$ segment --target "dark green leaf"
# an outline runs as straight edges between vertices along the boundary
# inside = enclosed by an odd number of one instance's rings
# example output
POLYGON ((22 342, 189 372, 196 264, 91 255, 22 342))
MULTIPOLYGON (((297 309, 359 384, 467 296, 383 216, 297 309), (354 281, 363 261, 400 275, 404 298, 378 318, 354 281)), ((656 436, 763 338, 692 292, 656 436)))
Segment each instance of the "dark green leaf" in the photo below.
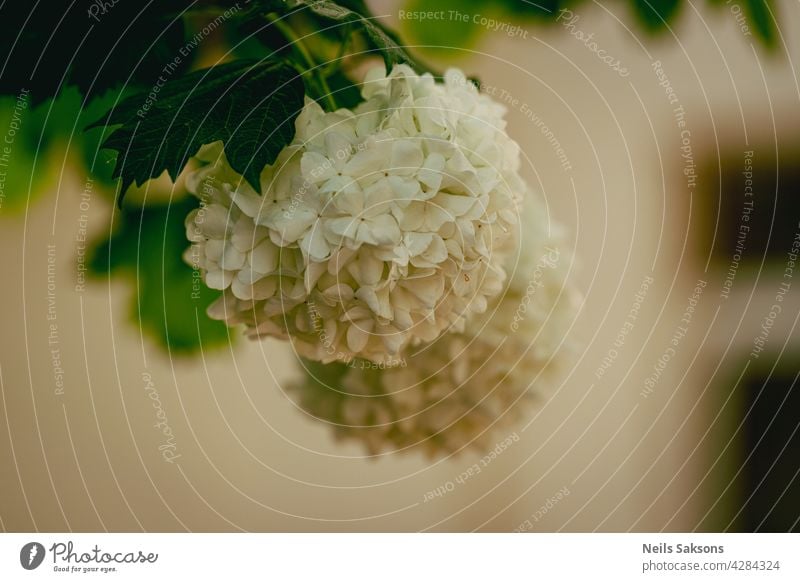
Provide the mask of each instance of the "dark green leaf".
POLYGON ((360 91, 360 87, 352 82, 341 70, 337 70, 327 77, 327 82, 329 87, 336 102, 339 106, 352 109, 362 101, 360 91))
POLYGON ((529 16, 548 19, 553 19, 558 17, 560 10, 577 4, 579 0, 505 0, 503 4, 506 10, 513 14, 523 16, 529 16))
POLYGON ((676 15, 681 5, 681 0, 633 0, 633 5, 635 13, 639 21, 643 24, 645 28, 651 31, 657 31, 665 29, 676 15))
POLYGON ((195 199, 187 199, 168 205, 123 209, 116 231, 110 239, 96 243, 90 253, 90 274, 95 278, 111 275, 126 274, 134 281, 136 293, 131 302, 132 320, 160 344, 174 352, 189 354, 199 349, 225 345, 230 341, 228 331, 223 323, 210 319, 206 314, 206 307, 219 296, 219 292, 208 289, 199 278, 199 274, 182 260, 182 250, 189 245, 185 236, 184 218, 198 204, 195 199))
POLYGON ((264 58, 264 46, 268 49, 270 58, 280 55, 288 55, 292 53, 292 43, 284 36, 276 25, 264 18, 265 14, 285 9, 285 4, 279 0, 258 0, 251 3, 238 20, 238 26, 227 28, 227 35, 229 44, 236 47, 236 53, 246 57, 264 58), (252 39, 258 41, 253 47, 252 39), (242 37, 248 39, 242 43, 242 37))
MULTIPOLYGON (((0 94, 16 94, 22 87, 31 90, 33 103, 37 104, 55 95, 65 86, 76 85, 83 94, 100 95, 110 88, 121 86, 150 87, 168 61, 181 56, 179 52, 184 42, 184 26, 180 12, 197 0, 177 0, 171 3, 167 12, 159 1, 141 2, 120 1, 113 5, 92 0, 33 2, 7 1, 0 4, 0 21, 3 25, 3 33, 0 37, 0 94)), ((179 69, 185 69, 191 64, 189 58, 183 57, 179 69)))
POLYGON ((122 196, 131 183, 141 184, 165 171, 174 179, 202 145, 223 140, 227 160, 256 190, 260 191, 260 173, 265 166, 274 162, 281 149, 294 138, 294 121, 304 104, 304 84, 296 70, 280 62, 246 60, 242 59, 167 81, 154 97, 142 94, 128 98, 111 111, 107 117, 92 125, 122 125, 107 138, 104 146, 119 152, 114 177, 122 177, 122 196))
POLYGON ((770 0, 746 0, 745 4, 748 15, 753 27, 758 35, 767 46, 774 47, 776 42, 776 24, 769 12, 774 11, 774 3, 770 0))

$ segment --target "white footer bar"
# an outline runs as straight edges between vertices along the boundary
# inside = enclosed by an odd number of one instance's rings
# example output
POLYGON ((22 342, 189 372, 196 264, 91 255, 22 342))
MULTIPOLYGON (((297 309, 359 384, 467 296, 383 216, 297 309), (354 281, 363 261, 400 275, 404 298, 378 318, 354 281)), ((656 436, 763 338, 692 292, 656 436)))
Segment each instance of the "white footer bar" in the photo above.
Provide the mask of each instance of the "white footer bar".
POLYGON ((291 580, 336 582, 454 580, 458 582, 475 581, 536 580, 550 581, 609 580, 616 582, 632 580, 761 581, 800 581, 800 534, 49 534, 0 534, 0 580, 174 580, 227 578, 232 581, 257 579, 287 581, 291 580))

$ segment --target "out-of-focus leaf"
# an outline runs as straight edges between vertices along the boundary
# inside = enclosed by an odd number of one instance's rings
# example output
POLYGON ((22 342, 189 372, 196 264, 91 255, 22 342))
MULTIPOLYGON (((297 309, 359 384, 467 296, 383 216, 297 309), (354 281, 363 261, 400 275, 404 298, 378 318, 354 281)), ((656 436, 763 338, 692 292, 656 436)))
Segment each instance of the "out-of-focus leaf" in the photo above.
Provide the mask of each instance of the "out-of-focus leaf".
POLYGON ((480 24, 480 17, 490 18, 498 12, 480 0, 438 0, 433 4, 428 0, 410 0, 403 9, 406 16, 400 19, 400 24, 403 28, 404 34, 413 44, 423 45, 426 51, 457 56, 459 48, 469 48, 475 45, 482 34, 486 32, 486 27, 480 24), (436 18, 421 18, 420 15, 430 15, 436 18), (475 15, 479 16, 479 21, 475 22, 475 15))
POLYGON ((507 12, 513 15, 520 16, 529 16, 547 19, 553 19, 557 18, 560 10, 566 8, 572 7, 580 2, 580 0, 505 0, 502 4, 507 12))
POLYGON ((681 0, 633 0, 633 8, 639 22, 643 25, 646 30, 653 32, 664 30, 677 14, 683 1, 681 0))
POLYGON ((33 203, 44 194, 57 188, 61 172, 72 164, 79 164, 81 172, 91 173, 93 179, 109 183, 113 166, 108 164, 109 152, 103 151, 97 152, 103 131, 83 132, 83 127, 111 105, 118 94, 115 90, 91 102, 88 107, 82 107, 83 100, 77 88, 71 87, 61 92, 57 98, 48 100, 37 107, 32 107, 31 102, 10 97, 0 97, 0 143, 9 139, 6 166, 0 160, 0 206, 4 212, 14 213, 25 208, 26 202, 33 203), (94 169, 88 170, 94 161, 94 169))
POLYGON ((131 306, 132 319, 151 337, 174 353, 190 354, 201 348, 206 349, 226 345, 229 341, 228 331, 223 323, 210 319, 206 314, 206 307, 219 296, 219 292, 208 289, 195 271, 182 259, 182 251, 189 246, 185 236, 184 218, 198 204, 195 198, 186 198, 168 205, 149 205, 143 208, 125 207, 113 235, 110 239, 95 243, 90 254, 89 272, 96 278, 103 276, 125 274, 130 277, 135 292, 131 306))
POLYGON ((749 19, 756 33, 767 46, 772 48, 776 46, 776 24, 770 12, 774 13, 774 3, 770 0, 745 0, 745 6, 749 19))
MULTIPOLYGON (((54 190, 57 185, 60 162, 63 158, 55 147, 43 148, 38 155, 36 150, 24 143, 20 142, 11 147, 8 156, 8 166, 0 166, 0 217, 15 215, 24 210, 27 202, 33 202, 50 190, 54 190)), ((4 104, 0 104, 0 127, 7 127, 8 109, 4 104)))
MULTIPOLYGON (((513 23, 531 17, 546 23, 557 23, 563 10, 574 11, 575 15, 588 19, 593 8, 588 0, 497 0, 490 3, 478 3, 474 0, 466 0, 460 3, 453 0, 407 0, 404 9, 425 11, 458 10, 462 13, 490 17, 498 13, 513 23), (585 6, 585 11, 578 9, 585 6)), ((647 31, 656 33, 664 30, 667 25, 673 26, 686 0, 620 0, 620 2, 608 2, 608 10, 617 11, 616 7, 628 2, 637 20, 647 31)), ((774 47, 776 43, 776 26, 770 12, 775 10, 774 0, 742 0, 741 5, 748 16, 749 26, 767 47, 774 47)), ((466 30, 463 38, 459 39, 448 31, 443 22, 406 22, 405 26, 407 34, 415 39, 428 38, 439 29, 447 40, 440 42, 468 48, 475 40, 466 30)), ((710 4, 716 6, 726 6, 726 0, 706 0, 710 4)))

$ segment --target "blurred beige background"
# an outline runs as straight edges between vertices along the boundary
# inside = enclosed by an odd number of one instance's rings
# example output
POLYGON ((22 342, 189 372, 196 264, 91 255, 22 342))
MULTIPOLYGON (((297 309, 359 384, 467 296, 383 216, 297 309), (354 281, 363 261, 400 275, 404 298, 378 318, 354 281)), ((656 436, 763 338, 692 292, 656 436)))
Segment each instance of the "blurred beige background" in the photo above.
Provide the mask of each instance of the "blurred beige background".
MULTIPOLYGON (((246 531, 509 531, 519 528, 546 531, 722 529, 737 510, 720 496, 737 466, 717 462, 731 441, 724 427, 737 424, 725 404, 781 279, 770 271, 738 271, 729 300, 720 297, 727 264, 709 260, 707 238, 715 223, 706 216, 709 174, 699 173, 697 189, 687 188, 680 130, 652 62, 659 61, 684 110, 694 158, 713 161, 719 148, 765 155, 798 142, 800 92, 794 64, 800 56, 800 6, 780 1, 780 30, 789 56, 770 56, 741 31, 731 11, 686 4, 672 34, 656 40, 643 38, 624 7, 587 3, 577 10, 579 25, 631 72, 623 78, 561 26, 526 26, 527 39, 489 32, 474 51, 450 61, 518 100, 508 111, 509 129, 527 157, 524 175, 541 191, 551 217, 569 227, 578 260, 572 276, 586 298, 569 334, 584 346, 516 443, 475 477, 426 503, 425 494, 453 480, 481 457, 475 453, 435 462, 414 454, 369 459, 358 445, 334 443, 326 427, 302 414, 280 389, 295 373, 292 350, 280 342, 248 343, 193 359, 172 358, 141 336, 128 317, 129 285, 117 279, 76 292, 75 252, 84 176, 64 170, 56 193, 31 205, 22 219, 0 215, 3 283, 0 287, 0 526, 6 530, 246 531), (643 384, 669 346, 698 279, 707 282, 691 322, 650 395, 642 397, 643 384), (48 244, 55 259, 54 306, 63 375, 63 394, 57 394, 48 335, 48 244), (653 277, 637 320, 611 366, 598 378, 596 374, 624 323, 643 279, 653 277), (149 374, 174 434, 176 460, 165 463, 144 374, 149 374), (550 129, 569 159, 567 170, 531 111, 550 129)), ((773 327, 760 366, 771 358, 797 371, 799 294, 793 289, 773 327)), ((97 194, 91 198, 89 229, 94 234, 107 232, 112 208, 97 194)), ((397 23, 398 3, 378 2, 374 10, 397 23)))

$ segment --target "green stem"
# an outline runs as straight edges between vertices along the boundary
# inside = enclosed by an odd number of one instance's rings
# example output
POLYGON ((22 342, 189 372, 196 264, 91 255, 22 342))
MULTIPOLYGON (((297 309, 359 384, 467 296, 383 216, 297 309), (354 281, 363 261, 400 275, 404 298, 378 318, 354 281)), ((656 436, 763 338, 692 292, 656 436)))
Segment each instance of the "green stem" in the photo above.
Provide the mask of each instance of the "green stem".
POLYGON ((353 36, 350 34, 351 28, 350 22, 344 28, 344 40, 340 42, 336 57, 330 61, 323 69, 323 74, 327 75, 328 74, 337 71, 341 66, 341 62, 350 44, 350 40, 353 36))
POLYGON ((284 21, 272 15, 266 15, 267 20, 274 25, 292 46, 304 61, 306 68, 306 73, 310 74, 318 87, 321 96, 325 101, 330 111, 334 111, 338 108, 331 90, 324 76, 320 73, 320 68, 315 62, 310 52, 304 43, 284 21))

